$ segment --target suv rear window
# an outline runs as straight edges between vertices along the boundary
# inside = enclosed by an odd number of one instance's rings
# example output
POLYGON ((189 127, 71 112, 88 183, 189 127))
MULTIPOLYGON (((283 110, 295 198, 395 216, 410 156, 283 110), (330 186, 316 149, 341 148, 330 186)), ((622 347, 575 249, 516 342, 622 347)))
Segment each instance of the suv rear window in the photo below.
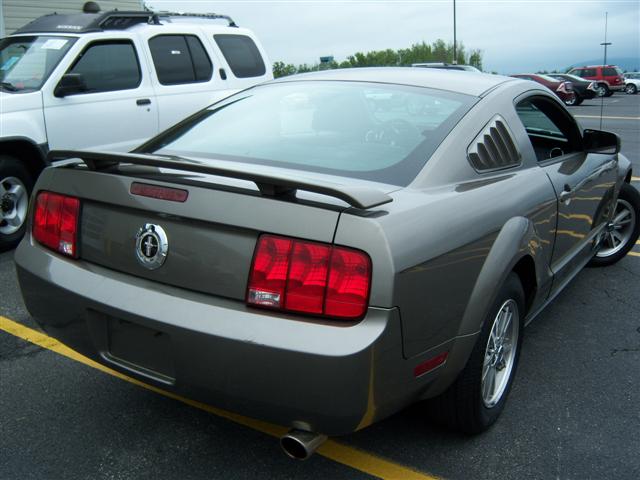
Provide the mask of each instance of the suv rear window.
POLYGON ((215 41, 222 52, 234 75, 238 78, 243 78, 261 76, 265 74, 266 70, 264 62, 258 49, 252 39, 243 35, 219 34, 214 36, 215 41))
POLYGON ((201 82, 205 82, 211 79, 212 71, 212 64, 200 40, 195 35, 159 35, 149 40, 149 45, 159 82, 163 85, 171 85, 201 82))
POLYGON ((472 96, 419 87, 374 84, 364 82, 304 81, 269 84, 244 91, 218 103, 151 142, 145 148, 145 152, 227 160, 244 163, 275 166, 376 181, 405 187, 412 181, 445 137, 477 100, 472 96))

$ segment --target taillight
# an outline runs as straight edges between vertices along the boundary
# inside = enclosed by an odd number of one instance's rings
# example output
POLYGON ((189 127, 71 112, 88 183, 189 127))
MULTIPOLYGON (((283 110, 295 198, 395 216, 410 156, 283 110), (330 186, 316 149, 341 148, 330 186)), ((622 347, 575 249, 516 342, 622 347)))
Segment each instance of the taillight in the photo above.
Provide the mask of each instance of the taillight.
POLYGON ((77 238, 80 203, 79 199, 50 192, 43 191, 37 194, 32 232, 35 239, 44 246, 63 254, 74 258, 78 258, 77 238))
POLYGON ((371 261, 366 253, 350 248, 271 235, 262 235, 258 240, 249 277, 246 299, 246 304, 285 311, 303 313, 343 319, 357 319, 363 317, 367 309, 371 278, 371 261))

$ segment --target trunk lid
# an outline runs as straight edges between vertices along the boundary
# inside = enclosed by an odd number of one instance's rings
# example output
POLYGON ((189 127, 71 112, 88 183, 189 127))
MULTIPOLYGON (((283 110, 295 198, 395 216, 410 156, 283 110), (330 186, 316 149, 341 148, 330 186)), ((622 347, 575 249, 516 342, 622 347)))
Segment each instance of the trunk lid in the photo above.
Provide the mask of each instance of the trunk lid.
POLYGON ((349 207, 344 201, 315 193, 301 192, 291 198, 263 196, 253 182, 198 173, 167 171, 141 166, 121 166, 118 170, 108 173, 75 167, 48 169, 40 180, 39 188, 80 197, 82 203, 80 219, 79 250, 81 260, 168 285, 239 300, 244 300, 247 280, 257 239, 261 233, 272 233, 328 243, 332 243, 340 212, 349 207), (166 234, 169 249, 162 268, 148 269, 137 257, 136 236, 148 224, 159 226, 166 234), (171 201, 131 194, 131 186, 134 182, 187 190, 188 196, 185 202, 171 201))

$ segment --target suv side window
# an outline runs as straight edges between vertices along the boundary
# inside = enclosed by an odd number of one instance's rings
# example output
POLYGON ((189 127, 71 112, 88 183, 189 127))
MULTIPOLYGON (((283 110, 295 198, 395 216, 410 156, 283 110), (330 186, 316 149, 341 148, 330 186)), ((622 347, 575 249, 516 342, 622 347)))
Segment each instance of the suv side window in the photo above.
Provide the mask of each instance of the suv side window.
POLYGON ((252 39, 244 35, 230 34, 219 34, 214 36, 215 41, 222 52, 234 75, 238 78, 245 78, 265 75, 266 70, 265 65, 258 49, 252 39))
POLYGON ((609 67, 605 67, 602 69, 603 75, 604 76, 617 76, 618 74, 614 68, 609 67))
POLYGON ((516 104, 516 111, 530 139, 538 161, 544 161, 582 150, 582 138, 576 125, 559 106, 549 99, 542 97, 530 97, 516 104))
POLYGON ((141 83, 141 73, 137 55, 131 40, 115 40, 113 41, 102 41, 91 43, 78 57, 68 72, 82 75, 87 87, 86 93, 92 93, 131 89, 135 88, 141 83))
POLYGON ((149 46, 159 82, 163 85, 172 85, 201 82, 205 82, 211 79, 213 69, 211 61, 199 39, 193 35, 159 35, 149 40, 149 46))

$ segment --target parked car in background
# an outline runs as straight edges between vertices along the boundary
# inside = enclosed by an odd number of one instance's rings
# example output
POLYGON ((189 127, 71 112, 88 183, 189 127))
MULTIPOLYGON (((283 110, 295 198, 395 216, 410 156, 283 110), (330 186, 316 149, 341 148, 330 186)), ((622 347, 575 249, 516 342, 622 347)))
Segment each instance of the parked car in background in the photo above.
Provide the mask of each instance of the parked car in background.
POLYGON ((194 112, 239 90, 273 78, 270 64, 259 41, 250 30, 237 27, 230 17, 219 15, 113 11, 101 13, 82 13, 70 15, 47 15, 35 20, 0 41, 0 251, 17 244, 23 234, 29 194, 38 175, 47 164, 46 155, 50 149, 71 148, 99 148, 114 151, 127 151, 194 112))
POLYGON ((640 89, 640 72, 628 72, 624 74, 625 78, 625 93, 630 94, 637 94, 640 89))
POLYGON ((597 81, 597 88, 599 96, 610 96, 617 91, 623 91, 625 87, 623 71, 615 65, 596 65, 592 66, 574 67, 568 73, 582 78, 586 80, 597 81))
MULTIPOLYGON (((490 428, 503 410, 516 372, 525 327, 586 264, 609 266, 622 258, 638 239, 640 195, 630 184, 632 164, 620 152, 619 138, 613 133, 582 129, 554 94, 539 84, 502 76, 401 68, 360 68, 317 72, 283 78, 250 88, 204 109, 127 154, 90 151, 54 151, 51 157, 68 159, 64 166, 46 168, 35 187, 28 232, 14 254, 19 281, 28 311, 50 335, 96 361, 147 383, 293 429, 280 440, 285 451, 294 458, 308 458, 327 436, 345 434, 364 428, 422 399, 424 413, 457 430, 475 434, 490 428), (401 97, 413 97, 432 107, 410 114, 401 97), (384 111, 373 107, 382 98, 394 99, 384 111)), ((91 395, 92 409, 110 400, 91 395)))
POLYGON ((573 104, 569 103, 565 103, 568 105, 572 105, 576 106, 581 104, 586 99, 591 99, 598 96, 598 94, 595 82, 586 80, 583 79, 574 75, 552 73, 547 75, 560 81, 567 81, 572 83, 575 96, 575 100, 573 104))
POLYGON ((552 91, 567 105, 576 105, 577 97, 573 89, 573 84, 569 81, 558 80, 558 79, 545 75, 539 74, 516 74, 510 76, 517 78, 533 81, 543 85, 552 91))
POLYGON ((470 65, 454 64, 439 62, 431 62, 427 63, 415 63, 410 66, 414 67, 427 68, 432 68, 450 70, 471 71, 469 72, 483 73, 478 68, 470 65))

